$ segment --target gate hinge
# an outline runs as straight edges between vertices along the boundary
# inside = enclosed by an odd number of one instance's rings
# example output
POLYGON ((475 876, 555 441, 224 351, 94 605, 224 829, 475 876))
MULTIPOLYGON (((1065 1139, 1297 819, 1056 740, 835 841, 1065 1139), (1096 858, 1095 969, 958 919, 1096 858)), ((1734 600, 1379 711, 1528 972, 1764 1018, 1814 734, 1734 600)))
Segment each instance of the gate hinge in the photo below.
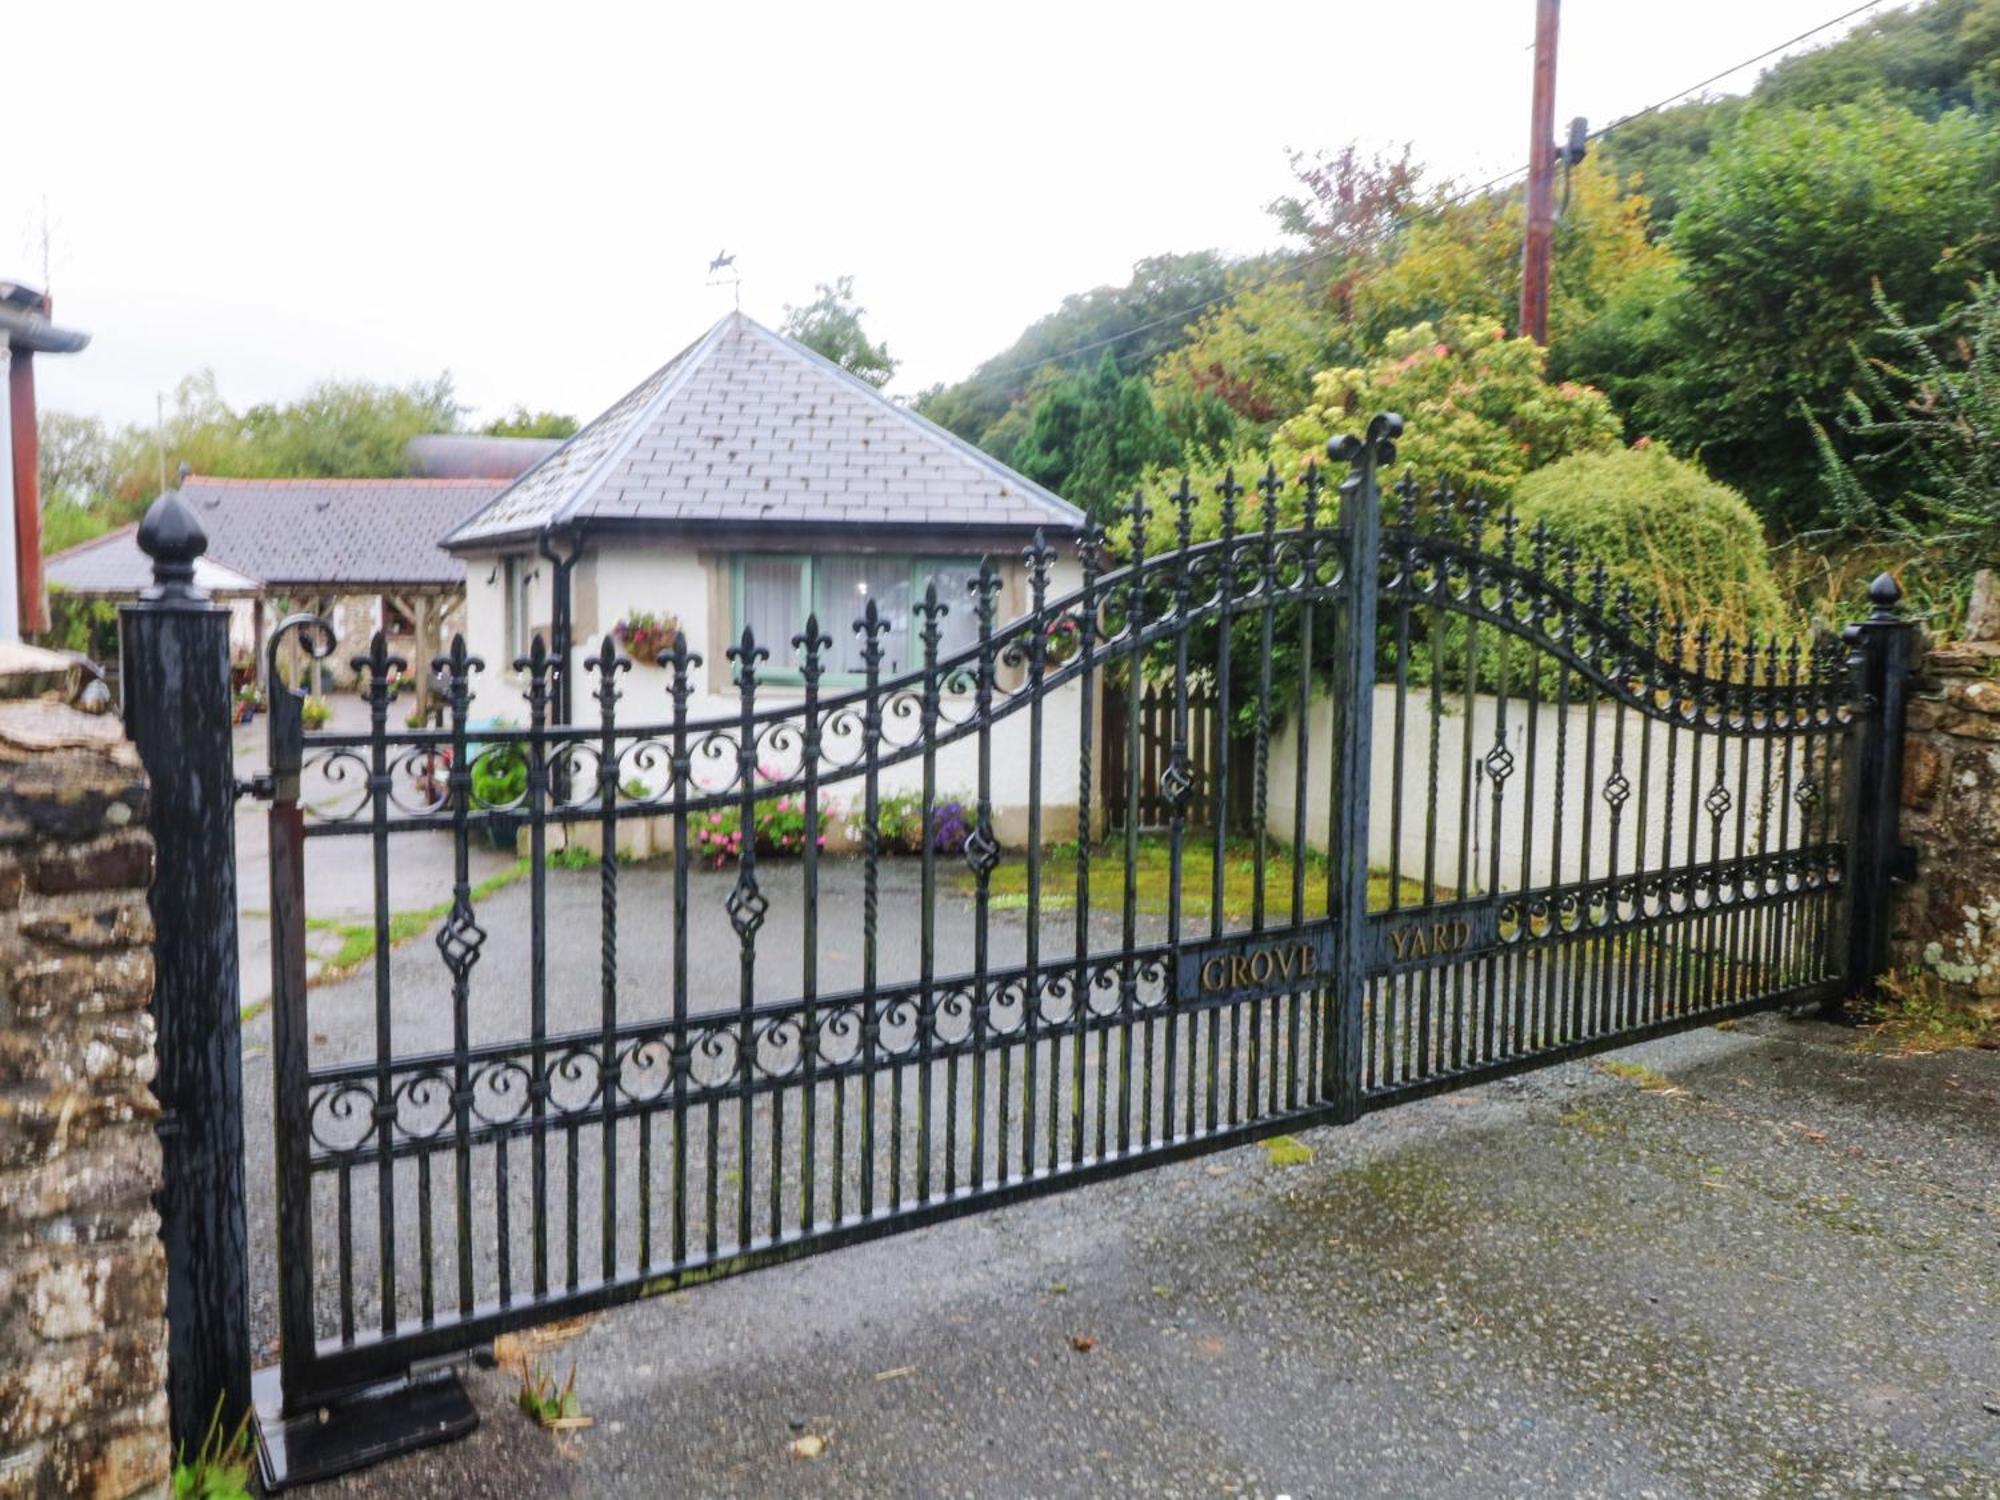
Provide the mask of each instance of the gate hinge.
POLYGON ((275 796, 275 781, 273 775, 267 772, 258 774, 247 780, 238 780, 235 785, 235 794, 237 798, 249 797, 262 801, 271 801, 275 796))

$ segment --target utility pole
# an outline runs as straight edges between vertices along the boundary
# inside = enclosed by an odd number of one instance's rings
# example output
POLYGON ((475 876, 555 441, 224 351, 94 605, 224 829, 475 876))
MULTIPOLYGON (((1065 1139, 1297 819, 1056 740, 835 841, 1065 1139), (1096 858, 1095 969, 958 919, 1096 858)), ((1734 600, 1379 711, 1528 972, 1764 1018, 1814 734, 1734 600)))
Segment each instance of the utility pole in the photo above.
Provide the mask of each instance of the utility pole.
POLYGON ((1548 340, 1549 288, 1554 226, 1554 172, 1558 153, 1553 133, 1558 25, 1560 0, 1537 0, 1530 150, 1519 333, 1545 346, 1548 340))

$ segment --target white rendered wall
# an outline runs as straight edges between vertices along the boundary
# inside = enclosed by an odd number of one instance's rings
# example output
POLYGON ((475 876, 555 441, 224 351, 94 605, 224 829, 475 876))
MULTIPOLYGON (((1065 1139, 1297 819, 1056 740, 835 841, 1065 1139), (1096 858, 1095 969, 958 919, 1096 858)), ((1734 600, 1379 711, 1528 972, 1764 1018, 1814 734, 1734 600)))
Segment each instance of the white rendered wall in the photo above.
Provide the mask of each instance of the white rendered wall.
MULTIPOLYGON (((677 615, 691 651, 705 660, 689 705, 690 723, 732 721, 741 707, 724 653, 732 642, 727 560, 684 547, 654 543, 595 546, 572 574, 578 634, 572 717, 585 726, 597 723, 596 672, 583 666, 602 647, 603 631, 632 611, 677 615)), ((489 669, 476 679, 472 719, 525 723, 527 715, 521 674, 495 668, 505 655, 504 575, 491 557, 468 558, 467 639, 469 649, 486 660, 489 669)), ((1072 684, 1044 698, 1040 792, 1047 838, 1072 837, 1078 784, 1080 688, 1072 684)), ((993 725, 991 744, 992 795, 1003 840, 1021 837, 1030 793, 1029 714, 1025 704, 993 725)), ((672 718, 669 668, 634 663, 619 679, 618 721, 622 725, 667 726, 672 718)), ((977 794, 978 738, 972 734, 937 750, 936 784, 940 800, 977 794)), ((859 716, 829 724, 825 751, 828 762, 860 762, 859 716)), ((883 767, 879 783, 883 794, 921 790, 921 758, 883 767)), ((1006 565, 998 619, 1006 623, 1026 601, 1019 563, 1006 565)), ((801 686, 774 682, 760 685, 756 697, 760 712, 803 701, 801 686)), ((826 782, 824 795, 838 803, 844 818, 859 801, 863 786, 858 775, 826 782)), ((721 786, 734 776, 734 761, 696 757, 696 784, 721 786)), ((1077 588, 1081 576, 1075 560, 1063 556, 1052 569, 1050 598, 1077 588)), ((891 744, 909 743, 916 736, 916 718, 891 715, 886 724, 891 744)), ((776 771, 797 767, 797 748, 771 747, 761 758, 776 771)), ((945 719, 969 717, 971 695, 946 695, 945 719)), ((657 762, 651 770, 633 766, 629 773, 653 786, 663 784, 664 767, 657 762)), ((795 667, 787 646, 777 647, 765 669, 795 667)), ((822 699, 854 691, 847 683, 822 688, 822 699)), ((852 628, 849 620, 822 622, 826 633, 852 628)), ((553 612, 530 610, 537 621, 553 612)))
MULTIPOLYGON (((1676 732, 1669 806, 1668 725, 1654 720, 1647 754, 1643 714, 1625 708, 1622 773, 1630 788, 1614 838, 1605 788, 1612 775, 1620 712, 1615 705, 1530 708, 1518 697, 1506 703, 1506 742, 1515 762, 1499 801, 1500 890, 1630 872, 1643 853, 1648 869, 1715 858, 1716 819, 1697 811, 1693 853, 1689 853, 1689 812, 1715 787, 1719 767, 1731 805, 1719 821, 1721 858, 1734 856, 1743 801, 1750 805, 1742 830, 1746 851, 1755 853, 1768 816, 1770 850, 1803 842, 1800 809, 1787 799, 1807 774, 1824 783, 1824 739, 1816 740, 1809 769, 1804 739, 1795 740, 1788 769, 1783 741, 1676 732), (1530 771, 1534 779, 1532 839, 1525 824, 1530 771), (1595 760, 1585 759, 1592 714, 1596 719, 1595 760), (1558 782, 1557 753, 1566 729, 1566 765, 1558 782), (1560 844, 1555 836, 1558 787, 1562 800, 1560 844)), ((1412 688, 1406 701, 1401 774, 1398 778, 1395 688, 1384 684, 1375 689, 1369 836, 1370 864, 1387 870, 1400 841, 1400 871, 1407 878, 1422 879, 1429 832, 1431 701, 1427 690, 1412 688)), ((1467 728, 1476 768, 1494 745, 1498 699, 1476 695, 1468 717, 1463 693, 1447 693, 1437 722, 1438 766, 1434 868, 1439 885, 1459 888, 1462 857, 1467 890, 1491 889, 1494 836, 1493 786, 1481 768, 1473 773, 1471 816, 1461 830, 1467 728)), ((1308 750, 1307 843, 1323 851, 1327 844, 1332 728, 1331 698, 1323 692, 1312 703, 1308 750)), ((1290 843, 1294 828, 1297 727, 1289 722, 1272 736, 1266 826, 1274 837, 1290 843)))

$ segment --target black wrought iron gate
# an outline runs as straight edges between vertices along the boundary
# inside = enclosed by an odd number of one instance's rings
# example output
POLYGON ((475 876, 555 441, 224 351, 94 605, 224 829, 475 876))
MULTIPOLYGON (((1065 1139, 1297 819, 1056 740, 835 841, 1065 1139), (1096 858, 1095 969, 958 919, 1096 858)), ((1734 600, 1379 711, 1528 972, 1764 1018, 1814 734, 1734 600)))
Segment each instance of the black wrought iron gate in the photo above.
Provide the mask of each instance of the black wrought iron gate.
MULTIPOLYGON (((596 706, 590 723, 550 722, 561 663, 541 646, 511 665, 448 653, 446 728, 392 727, 396 662, 380 641, 357 662, 372 720, 364 733, 306 732, 297 695, 274 693, 269 774, 282 1409, 294 1418, 513 1328, 816 1252, 1139 1167, 1308 1126, 1752 1008, 1838 998, 1874 973, 1890 857, 1905 634, 1887 581, 1853 647, 1728 638, 1634 605, 1603 573, 1473 501, 1378 487, 1401 421, 1378 417, 1362 440, 1337 440, 1338 505, 1316 471, 1197 498, 1185 485, 1158 516, 1139 498, 1113 536, 1082 539, 1075 587, 1054 591, 1058 554, 1038 538, 1023 560, 1028 612, 999 622, 1000 570, 986 563, 963 601, 929 595, 917 609, 918 670, 883 676, 885 616, 807 624, 793 640, 729 645, 726 714, 694 710, 708 676, 682 640, 664 660, 667 717, 622 713, 633 667, 607 640, 574 686, 596 706), (321 1044, 320 995, 308 992, 306 884, 323 839, 365 840, 375 879, 371 1006, 347 1043, 321 1044), (1147 679, 1174 693, 1171 745, 1157 785, 1093 785, 1102 690, 1147 679), (1189 828, 1189 692, 1216 701, 1202 760, 1226 786, 1231 758, 1249 758, 1252 812, 1189 828), (449 851, 453 896, 428 945, 399 943, 393 873, 416 846, 449 851), (526 868, 482 899, 473 881, 480 842, 511 830, 526 868), (511 667, 522 685, 525 724, 491 724, 474 711, 483 683, 511 667), (828 686, 836 629, 855 636, 860 685, 828 686), (977 644, 943 656, 943 618, 967 608, 977 644), (643 830, 670 858, 629 866, 616 853, 643 830), (1140 801, 1166 806, 1165 833, 1141 836, 1140 801), (550 868, 587 835, 586 872, 550 868), (942 814, 965 776, 962 839, 942 814), (766 684, 775 651, 793 685, 766 684)), ((295 617, 273 637, 324 657, 336 644, 322 622, 295 617)))

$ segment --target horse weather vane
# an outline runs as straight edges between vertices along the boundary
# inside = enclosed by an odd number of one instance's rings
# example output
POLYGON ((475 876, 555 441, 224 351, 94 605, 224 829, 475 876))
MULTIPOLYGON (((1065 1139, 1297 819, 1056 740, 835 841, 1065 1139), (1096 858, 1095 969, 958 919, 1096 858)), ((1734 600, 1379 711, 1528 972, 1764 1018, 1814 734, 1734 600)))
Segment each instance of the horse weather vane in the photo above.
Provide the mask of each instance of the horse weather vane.
POLYGON ((708 269, 709 275, 708 286, 726 286, 731 287, 736 310, 740 311, 740 275, 735 268, 736 254, 719 250, 710 263, 708 269))

